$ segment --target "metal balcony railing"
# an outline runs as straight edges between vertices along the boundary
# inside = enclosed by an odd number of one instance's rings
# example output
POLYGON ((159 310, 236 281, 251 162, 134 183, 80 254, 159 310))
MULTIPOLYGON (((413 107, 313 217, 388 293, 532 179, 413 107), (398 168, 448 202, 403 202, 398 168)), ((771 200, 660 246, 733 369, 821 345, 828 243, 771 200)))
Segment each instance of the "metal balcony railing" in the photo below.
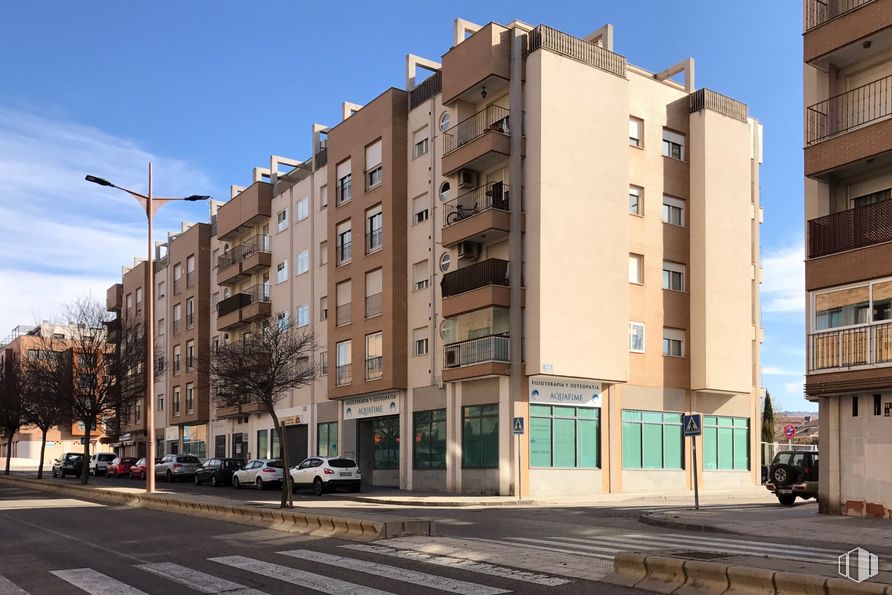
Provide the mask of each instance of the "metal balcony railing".
POLYGON ((441 92, 442 84, 442 74, 439 70, 419 84, 414 88, 409 91, 409 99, 410 109, 413 109, 441 92))
POLYGON ((270 253, 270 236, 266 235, 258 234, 239 244, 231 248, 218 257, 217 265, 220 270, 224 269, 231 265, 236 263, 256 252, 270 253))
POLYGON ((383 244, 383 229, 379 228, 366 233, 365 237, 366 241, 366 253, 368 254, 382 248, 383 244))
POLYGON ((270 284, 256 284, 225 299, 220 301, 217 306, 218 316, 224 316, 247 306, 255 302, 270 302, 270 284))
POLYGON ((336 189, 336 199, 337 205, 350 201, 352 197, 352 177, 345 177, 338 181, 336 189))
POLYGON ((189 272, 187 272, 186 277, 186 286, 187 288, 191 288, 195 285, 196 277, 196 273, 193 271, 189 272))
POLYGON ((509 261, 492 258, 458 269, 444 275, 441 284, 442 297, 446 298, 489 285, 509 286, 509 261))
POLYGON ((883 321, 875 323, 842 329, 833 329, 810 334, 808 338, 808 372, 850 368, 853 367, 892 363, 892 322, 883 321))
POLYGON ((506 134, 510 134, 509 123, 509 110, 500 106, 490 105, 483 110, 467 118, 444 132, 444 155, 449 153, 491 131, 506 134))
POLYGON ((190 329, 194 327, 194 314, 190 313, 186 315, 186 319, 187 329, 188 327, 190 329))
POLYGON ((352 364, 345 364, 336 366, 336 385, 339 386, 350 384, 352 381, 352 364))
POLYGON ((173 333, 174 335, 179 334, 179 333, 181 329, 181 320, 176 318, 173 322, 173 333))
POLYGON ((366 380, 375 380, 383 377, 383 357, 381 356, 367 358, 365 361, 365 376, 366 380))
POLYGON ((371 295, 365 297, 365 314, 366 318, 379 315, 382 313, 382 293, 378 293, 371 295))
POLYGON ((183 289, 183 280, 181 276, 180 278, 178 278, 174 279, 174 295, 177 295, 181 293, 183 289))
POLYGON ((806 143, 810 146, 837 135, 892 115, 892 74, 815 104, 807 108, 806 143))
POLYGON ((352 303, 345 304, 339 305, 336 308, 336 326, 339 326, 351 323, 352 319, 352 303))
POLYGON ((337 265, 340 265, 352 261, 352 241, 348 241, 340 244, 336 247, 337 257, 337 265))
POLYGON ((444 349, 445 355, 445 368, 455 368, 489 362, 510 362, 510 337, 502 335, 492 335, 445 345, 444 349))
POLYGON ((854 208, 813 219, 808 222, 808 257, 813 258, 885 242, 892 242, 892 200, 887 199, 873 204, 854 208))
POLYGON ((539 25, 530 32, 529 39, 528 52, 544 49, 562 55, 621 77, 625 77, 627 59, 621 55, 558 30, 544 25, 539 25))
POLYGON ((509 186, 501 181, 481 186, 444 203, 445 211, 444 228, 461 220, 487 210, 494 209, 505 211, 509 211, 509 186))
POLYGON ((808 0, 806 7, 805 24, 806 32, 817 27, 826 22, 853 10, 873 0, 808 0))

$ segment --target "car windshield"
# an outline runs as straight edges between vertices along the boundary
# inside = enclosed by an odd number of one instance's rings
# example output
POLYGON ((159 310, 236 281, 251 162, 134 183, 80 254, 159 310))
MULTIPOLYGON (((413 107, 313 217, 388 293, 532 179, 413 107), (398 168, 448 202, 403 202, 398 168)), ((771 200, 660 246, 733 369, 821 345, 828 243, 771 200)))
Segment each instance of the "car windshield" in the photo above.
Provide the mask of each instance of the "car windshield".
POLYGON ((177 459, 177 462, 181 463, 192 464, 200 464, 199 458, 192 456, 182 456, 177 459))
POLYGON ((111 454, 102 454, 104 455, 99 455, 99 460, 106 461, 111 461, 115 459, 115 455, 111 454))
POLYGON ((282 461, 271 461, 266 464, 267 467, 270 467, 279 469, 283 468, 283 464, 282 461))
POLYGON ((353 460, 345 458, 338 458, 336 459, 330 459, 328 462, 328 466, 336 468, 350 468, 358 466, 353 460))

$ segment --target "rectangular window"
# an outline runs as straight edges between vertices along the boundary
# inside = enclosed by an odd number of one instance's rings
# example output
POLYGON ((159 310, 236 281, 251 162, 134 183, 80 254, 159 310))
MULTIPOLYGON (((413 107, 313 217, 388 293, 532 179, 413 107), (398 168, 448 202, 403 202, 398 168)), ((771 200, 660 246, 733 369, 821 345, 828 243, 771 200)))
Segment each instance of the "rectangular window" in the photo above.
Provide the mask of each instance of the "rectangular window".
POLYGON ((217 310, 217 307, 220 300, 220 296, 219 292, 213 292, 211 302, 212 310, 215 311, 217 310))
POLYGON ((595 468, 600 467, 600 408, 535 405, 530 404, 530 467, 595 468))
POLYGON ((663 135, 662 154, 667 157, 680 160, 685 160, 685 152, 684 148, 685 142, 685 136, 681 134, 665 128, 663 128, 663 135))
POLYGON ((328 372, 328 366, 327 351, 320 351, 320 374, 323 376, 327 376, 328 372))
POLYGON ((327 296, 320 297, 320 321, 324 321, 328 319, 328 307, 327 296))
POLYGON ((338 456, 338 426, 337 422, 327 422, 317 424, 317 451, 319 456, 338 456))
POLYGON ((636 147, 643 147, 643 122, 640 118, 630 117, 629 120, 629 145, 636 147))
POLYGON ((710 416, 704 416, 703 421, 703 470, 734 470, 745 471, 750 469, 749 442, 749 420, 745 418, 710 416))
POLYGON ((413 330, 413 352, 415 356, 422 356, 428 354, 429 350, 429 331, 428 327, 422 327, 413 330))
POLYGON ((182 290, 182 266, 179 262, 174 265, 174 295, 178 295, 182 290))
POLYGON ((336 196, 336 204, 339 206, 351 200, 352 196, 352 183, 351 162, 349 159, 337 165, 336 174, 337 179, 336 196))
POLYGON ((383 218, 382 207, 379 205, 366 211, 366 254, 371 253, 381 249, 383 245, 383 218))
POLYGON ((882 403, 881 394, 874 394, 873 397, 874 412, 874 416, 881 416, 882 403))
POLYGON ((622 410, 622 453, 624 469, 683 469, 683 447, 682 414, 646 411, 622 410))
POLYGON ((288 273, 287 272, 287 260, 277 264, 277 270, 276 268, 277 278, 277 283, 281 283, 286 281, 288 273))
POLYGON ((680 226, 685 226, 685 201, 674 197, 663 196, 663 205, 662 222, 680 226))
POLYGON ((173 392, 173 407, 174 411, 173 412, 175 416, 179 415, 180 411, 180 387, 174 387, 173 392))
POLYGON ((297 314, 297 323, 298 327, 303 327, 308 326, 309 322, 309 304, 304 304, 298 305, 297 314))
POLYGON ((686 265, 679 263, 664 260, 662 274, 662 288, 667 290, 680 291, 685 291, 685 279, 686 265))
POLYGON ((368 318, 375 316, 381 315, 383 310, 383 270, 379 268, 372 271, 367 272, 365 276, 365 317, 368 318))
POLYGON ((288 228, 288 224, 287 209, 283 209, 277 213, 277 231, 281 232, 288 228))
POLYGON ((365 376, 366 380, 376 380, 383 377, 383 332, 377 332, 365 336, 366 360, 366 365, 365 376))
POLYGON ((644 323, 638 322, 630 322, 629 325, 630 343, 629 348, 632 353, 644 353, 645 347, 645 327, 644 323))
POLYGON ((321 267, 327 264, 328 260, 327 245, 327 241, 321 241, 319 247, 319 263, 321 267))
POLYGON ((186 344, 186 371, 188 372, 193 370, 194 362, 194 340, 189 340, 186 344))
POLYGON ((194 386, 191 382, 186 385, 186 413, 189 414, 193 413, 194 405, 194 386))
POLYGON ((859 399, 858 395, 853 395, 852 398, 852 416, 856 418, 859 414, 859 399))
POLYGON ((413 199, 413 224, 419 224, 429 219, 429 199, 427 194, 422 195, 413 199))
POLYGON ((388 470, 399 469, 399 449, 400 437, 398 416, 373 418, 372 428, 374 448, 373 469, 388 470))
POLYGON ((165 297, 165 288, 166 286, 164 281, 159 281, 158 284, 158 297, 159 299, 165 297))
POLYGON ((142 303, 143 293, 142 288, 137 288, 135 292, 135 297, 137 311, 138 309, 139 311, 142 303))
POLYGON ((628 279, 629 283, 638 284, 643 284, 643 256, 638 254, 629 254, 629 266, 628 279))
POLYGON ((182 308, 181 304, 175 304, 173 308, 173 331, 175 335, 180 333, 181 328, 182 308))
POLYGON ((305 220, 309 215, 309 197, 304 197, 297 201, 295 208, 296 208, 296 223, 305 220))
POLYGON ((462 467, 467 468, 498 468, 499 449, 498 444, 499 440, 498 431, 498 404, 467 406, 462 408, 463 427, 462 432, 462 467))
POLYGON ((277 328, 281 331, 285 331, 288 327, 288 313, 284 311, 276 313, 276 320, 277 328))
POLYGON ((349 220, 338 225, 336 231, 336 250, 337 266, 352 261, 352 228, 349 220))
POLYGON ((304 250, 297 254, 296 265, 296 275, 300 275, 308 272, 309 268, 309 250, 304 250))
POLYGON ((417 158, 429 152, 429 146, 428 131, 427 127, 425 127, 413 133, 413 159, 417 158))
POLYGON ((165 334, 166 326, 164 317, 157 320, 157 332, 158 336, 164 336, 165 334))
POLYGON ((188 329, 193 328, 195 323, 195 309, 194 298, 188 298, 186 301, 186 325, 188 329))
POLYGON ((269 458, 269 445, 268 441, 269 435, 269 430, 257 430, 257 447, 256 456, 259 458, 269 458))
POLYGON ((351 340, 347 340, 336 343, 336 385, 340 386, 352 383, 352 349, 351 340))
POLYGON ((128 293, 126 296, 126 310, 130 311, 133 307, 133 298, 132 294, 128 293))
POLYGON ((413 463, 415 469, 445 469, 446 465, 446 409, 414 412, 413 417, 414 434, 413 463))
POLYGON ((196 281, 195 268, 195 255, 189 255, 186 260, 186 284, 188 289, 194 286, 196 281))
POLYGON ((422 290, 428 288, 430 280, 429 277, 429 260, 424 260, 413 264, 413 287, 415 291, 422 290))
POLYGON ((352 323, 352 283, 349 279, 336 285, 336 326, 352 323))
POLYGON ((181 363, 181 349, 179 345, 175 345, 173 352, 173 367, 175 375, 180 373, 181 363))
POLYGON ((629 186, 629 213, 634 215, 643 216, 643 188, 636 186, 629 186))
POLYGON ((163 394, 159 394, 157 398, 157 404, 158 402, 157 409, 159 411, 164 411, 164 396, 163 394))
POLYGON ((319 191, 320 201, 320 211, 326 209, 328 205, 328 190, 327 185, 321 186, 319 191))
POLYGON ((663 356, 684 357, 685 353, 684 347, 685 331, 681 329, 663 328, 663 356))
POLYGON ((383 175, 382 158, 382 141, 380 140, 366 147, 365 151, 366 163, 366 188, 371 189, 381 184, 383 175))
POLYGON ((870 295, 870 289, 867 285, 851 287, 845 289, 828 291, 817 294, 814 299, 815 323, 815 330, 823 330, 832 328, 867 324, 872 309, 874 321, 884 319, 887 299, 877 300, 880 295, 889 295, 887 284, 882 282, 880 289, 875 284, 873 292, 875 301, 871 310, 870 295))

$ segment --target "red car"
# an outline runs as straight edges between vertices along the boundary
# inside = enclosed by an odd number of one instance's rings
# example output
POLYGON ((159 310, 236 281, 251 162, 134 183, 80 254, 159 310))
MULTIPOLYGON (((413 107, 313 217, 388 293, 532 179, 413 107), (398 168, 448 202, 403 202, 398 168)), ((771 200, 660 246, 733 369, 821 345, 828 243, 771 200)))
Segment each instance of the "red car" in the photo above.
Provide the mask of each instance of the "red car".
POLYGON ((111 478, 125 476, 129 476, 129 472, 131 468, 137 461, 137 459, 133 457, 118 457, 108 464, 106 471, 107 477, 111 478))
MULTIPOLYGON (((129 467, 129 475, 130 479, 146 479, 146 460, 144 457, 139 459, 129 467)), ((160 460, 161 459, 156 459, 156 465, 160 460)))

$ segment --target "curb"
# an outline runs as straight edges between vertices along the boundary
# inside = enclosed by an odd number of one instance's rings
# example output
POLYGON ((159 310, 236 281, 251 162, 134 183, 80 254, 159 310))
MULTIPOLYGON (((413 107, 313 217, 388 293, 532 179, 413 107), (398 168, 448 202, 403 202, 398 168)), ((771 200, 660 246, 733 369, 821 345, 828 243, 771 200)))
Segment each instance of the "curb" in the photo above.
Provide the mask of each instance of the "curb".
POLYGON ((293 509, 260 509, 244 506, 200 502, 149 494, 130 494, 92 487, 46 483, 40 480, 6 476, 1 476, 0 481, 18 484, 53 493, 102 502, 174 513, 321 537, 364 542, 406 536, 431 536, 436 534, 434 521, 411 518, 384 520, 360 516, 350 517, 321 515, 297 512, 293 509))
POLYGON ((602 580, 606 583, 665 593, 715 595, 737 593, 779 595, 791 595, 820 593, 892 595, 892 585, 874 582, 856 583, 845 579, 743 566, 626 552, 616 554, 614 562, 614 571, 602 580))
POLYGON ((706 533, 712 533, 736 535, 748 535, 747 533, 739 532, 703 523, 692 523, 672 520, 666 517, 664 513, 644 513, 639 516, 639 522, 649 525, 657 527, 691 531, 698 531, 706 533))

